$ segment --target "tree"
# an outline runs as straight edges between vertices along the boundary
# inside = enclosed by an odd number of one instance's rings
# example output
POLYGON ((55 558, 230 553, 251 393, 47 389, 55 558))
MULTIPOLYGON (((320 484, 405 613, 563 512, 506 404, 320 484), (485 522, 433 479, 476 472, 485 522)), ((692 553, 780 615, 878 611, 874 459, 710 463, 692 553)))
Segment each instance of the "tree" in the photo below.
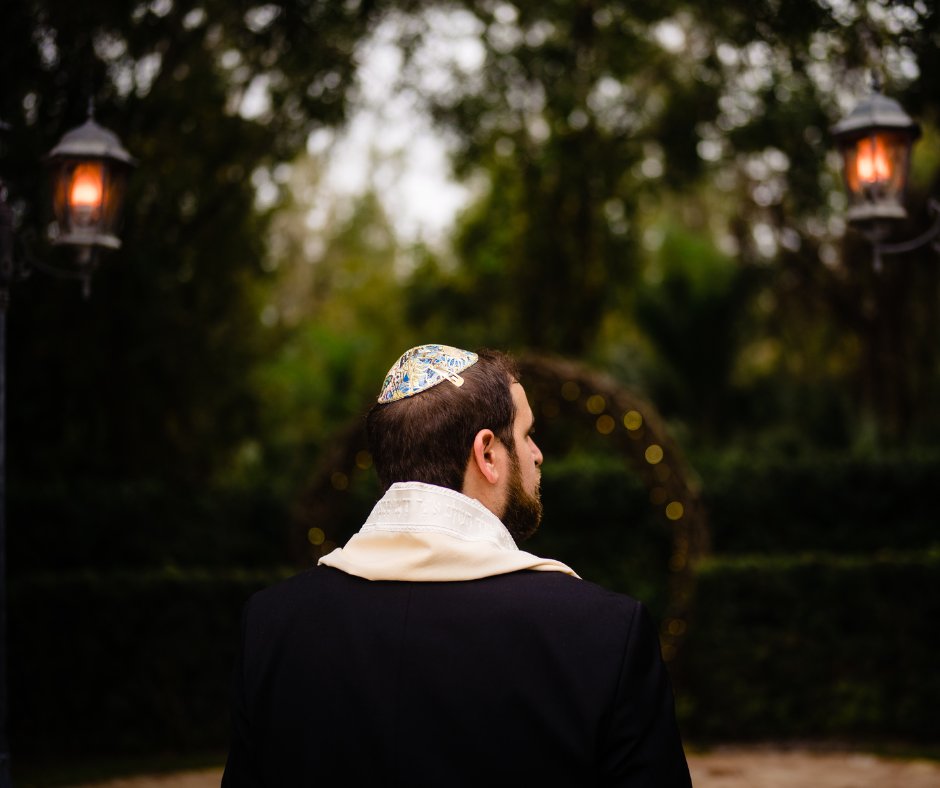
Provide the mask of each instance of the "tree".
MULTIPOLYGON (((914 425, 936 424, 938 268, 912 256, 872 273, 869 252, 845 231, 838 166, 827 129, 864 94, 868 72, 879 70, 896 96, 925 121, 930 134, 940 100, 930 67, 936 64, 938 14, 926 2, 729 2, 717 7, 700 3, 476 2, 446 3, 448 26, 479 47, 478 59, 444 58, 450 79, 426 80, 428 51, 444 24, 433 10, 402 25, 404 45, 412 57, 411 89, 423 93, 438 123, 457 139, 456 173, 485 180, 483 195, 466 216, 457 242, 462 266, 441 276, 437 294, 422 285, 420 303, 442 298, 490 332, 519 337, 525 346, 578 355, 594 351, 611 310, 630 310, 639 272, 656 261, 644 248, 643 232, 674 206, 691 203, 700 216, 692 227, 764 283, 742 315, 762 315, 752 342, 779 347, 776 366, 763 365, 764 380, 799 387, 815 381, 854 392, 855 426, 873 415, 884 438, 897 441, 911 435, 914 425), (812 335, 818 343, 801 343, 797 337, 812 335)), ((920 166, 917 205, 940 170, 934 160, 920 166)), ((908 237, 926 220, 914 210, 908 237)))
MULTIPOLYGON (((940 96, 929 74, 936 61, 937 12, 925 3, 792 3, 783 14, 773 14, 771 4, 748 5, 724 4, 714 19, 728 41, 724 53, 733 91, 713 135, 722 153, 717 164, 726 174, 736 170, 741 212, 734 230, 744 261, 772 266, 773 277, 765 300, 775 306, 768 316, 767 330, 786 343, 778 371, 805 369, 808 379, 819 376, 853 393, 855 415, 850 434, 867 421, 877 424, 878 441, 895 445, 928 434, 928 426, 938 424, 937 400, 940 277, 928 251, 892 260, 881 271, 873 269, 870 249, 845 227, 842 215, 844 204, 837 161, 827 128, 863 97, 872 71, 886 81, 890 92, 923 120, 931 136, 940 96), (824 343, 805 342, 810 333, 824 343)), ((915 152, 915 187, 910 198, 912 221, 897 232, 910 238, 924 223, 925 194, 937 186, 940 169, 927 144, 915 152)))
MULTIPOLYGON (((91 303, 82 303, 75 288, 37 276, 15 289, 10 317, 10 455, 14 473, 45 478, 69 475, 169 476, 196 482, 209 479, 259 427, 258 403, 249 370, 270 351, 274 335, 259 322, 270 277, 264 268, 267 223, 271 205, 259 210, 255 193, 280 163, 294 158, 313 129, 341 122, 355 65, 352 51, 378 11, 374 3, 242 2, 177 0, 80 6, 60 0, 19 0, 6 9, 0 40, 0 64, 7 79, 0 114, 12 127, 1 165, 17 207, 20 237, 44 236, 39 161, 64 130, 81 122, 88 98, 94 99, 98 121, 117 131, 140 164, 131 181, 123 251, 107 259, 95 282, 91 303)), ((49 258, 53 253, 40 245, 35 253, 49 258)))
POLYGON ((368 404, 377 395, 378 377, 405 347, 425 341, 405 319, 401 285, 394 273, 397 260, 405 253, 374 191, 355 199, 332 198, 317 186, 321 161, 309 159, 296 162, 290 187, 290 203, 272 220, 272 261, 277 270, 277 280, 267 312, 280 337, 278 347, 252 372, 253 385, 266 405, 257 461, 288 496, 306 484, 321 458, 335 448, 339 431, 363 415, 368 404))
MULTIPOLYGON (((581 354, 596 336, 605 312, 618 303, 618 296, 634 279, 638 267, 637 230, 631 221, 645 192, 641 169, 656 167, 662 152, 658 113, 654 110, 677 84, 672 61, 647 34, 654 23, 669 14, 669 5, 656 10, 613 3, 600 8, 591 3, 468 3, 462 4, 465 25, 482 47, 482 65, 476 74, 461 73, 460 62, 451 63, 452 76, 438 92, 425 92, 433 116, 458 139, 457 174, 487 173, 488 191, 466 218, 457 243, 468 274, 458 287, 473 304, 489 303, 497 324, 516 334, 526 346, 570 354, 581 354)), ((701 93, 686 110, 693 121, 715 98, 714 91, 701 93)), ((425 31, 405 30, 409 36, 427 35, 439 21, 427 14, 425 31)))

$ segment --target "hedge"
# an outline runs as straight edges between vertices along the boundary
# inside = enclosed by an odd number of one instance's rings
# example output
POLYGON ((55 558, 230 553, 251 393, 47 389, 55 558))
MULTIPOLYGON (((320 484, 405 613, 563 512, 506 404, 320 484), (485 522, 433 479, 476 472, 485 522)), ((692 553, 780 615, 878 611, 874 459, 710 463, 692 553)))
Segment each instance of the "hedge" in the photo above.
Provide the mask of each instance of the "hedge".
POLYGON ((940 454, 925 454, 874 459, 845 456, 818 456, 796 459, 739 456, 700 460, 696 465, 703 481, 703 498, 709 517, 713 551, 719 554, 788 553, 807 551, 862 553, 886 549, 901 551, 939 547, 937 481, 940 477, 940 454))
POLYGON ((225 751, 227 739, 230 679, 237 645, 242 605, 253 592, 286 576, 290 571, 246 572, 166 569, 162 571, 58 574, 44 573, 19 578, 9 586, 9 643, 10 725, 14 769, 18 763, 45 764, 100 756, 225 751))
POLYGON ((287 563, 289 531, 289 503, 278 499, 269 489, 211 488, 174 485, 155 478, 109 482, 82 480, 46 484, 11 481, 9 488, 7 531, 10 572, 14 574, 45 570, 159 568, 170 564, 208 566, 261 566, 287 563))
MULTIPOLYGON (((8 491, 9 564, 11 573, 45 570, 156 568, 169 564, 207 566, 259 566, 289 563, 292 501, 280 500, 269 489, 188 488, 169 485, 159 480, 27 484, 13 480, 8 491)), ((940 475, 940 455, 871 460, 840 457, 778 460, 744 457, 696 459, 715 553, 869 552, 883 549, 914 550, 940 546, 935 488, 940 475)), ((544 467, 545 522, 531 549, 567 559, 604 583, 619 585, 623 578, 638 577, 663 554, 662 519, 648 502, 648 493, 623 458, 552 458, 544 467), (614 567, 615 556, 637 556, 631 567, 614 567)), ((340 543, 360 525, 361 512, 370 508, 375 488, 367 485, 369 499, 348 508, 350 513, 321 526, 340 543)), ((634 590, 640 595, 656 592, 645 577, 634 590)))
MULTIPOLYGON (((683 731, 690 741, 830 738, 883 739, 935 742, 940 734, 935 710, 940 694, 940 676, 934 664, 940 645, 940 552, 926 554, 847 558, 820 555, 784 558, 750 557, 711 560, 700 568, 695 611, 673 670, 683 731)), ((10 586, 11 735, 14 766, 116 756, 224 752, 227 740, 230 676, 238 639, 239 611, 250 593, 292 573, 287 569, 262 573, 169 569, 157 572, 39 574, 19 579, 10 586)))
MULTIPOLYGON (((873 460, 839 457, 760 461, 745 457, 704 460, 698 465, 714 553, 719 555, 827 553, 869 554, 887 550, 898 552, 940 549, 938 502, 934 492, 940 473, 940 457, 928 456, 873 460)), ((641 598, 658 614, 664 609, 669 542, 668 527, 648 501, 648 492, 619 458, 588 459, 555 461, 546 465, 543 478, 545 517, 540 533, 526 546, 535 552, 550 555, 570 563, 585 577, 641 598)))
POLYGON ((637 477, 631 475, 623 461, 604 461, 587 464, 582 460, 575 462, 557 462, 547 466, 543 475, 542 492, 544 507, 543 523, 535 537, 524 545, 524 549, 560 560, 570 565, 583 577, 611 589, 642 599, 658 618, 667 606, 668 564, 672 549, 670 529, 661 514, 649 504, 648 492, 637 477))
POLYGON ((745 740, 829 738, 888 739, 930 743, 940 739, 937 705, 940 700, 940 675, 936 661, 940 646, 940 551, 917 554, 883 554, 870 557, 805 556, 717 558, 700 566, 694 612, 675 669, 680 714, 686 734, 696 740, 745 740))
MULTIPOLYGON (((940 699, 940 674, 932 663, 940 645, 940 551, 933 491, 940 467, 935 458, 910 458, 887 461, 817 460, 782 464, 739 460, 700 464, 715 549, 722 553, 700 567, 695 606, 675 670, 683 726, 692 739, 846 737, 940 738, 933 712, 940 699), (798 555, 749 556, 744 551, 798 555)), ((14 763, 78 757, 224 750, 227 731, 228 685, 241 605, 252 592, 294 570, 257 568, 287 562, 288 506, 262 490, 184 490, 153 483, 27 489, 19 484, 11 494, 9 519, 11 736, 14 763), (251 572, 228 570, 225 565, 255 567, 251 572)), ((567 459, 546 464, 543 485, 546 514, 541 532, 526 548, 567 561, 586 578, 644 599, 659 617, 664 607, 669 530, 622 459, 567 459)))

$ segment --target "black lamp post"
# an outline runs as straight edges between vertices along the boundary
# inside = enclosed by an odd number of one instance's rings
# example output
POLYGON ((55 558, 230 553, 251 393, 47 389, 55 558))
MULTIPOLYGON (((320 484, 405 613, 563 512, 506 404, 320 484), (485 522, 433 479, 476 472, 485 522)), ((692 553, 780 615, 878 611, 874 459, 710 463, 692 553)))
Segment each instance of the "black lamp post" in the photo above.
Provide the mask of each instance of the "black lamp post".
POLYGON ((847 220, 867 237, 873 248, 875 268, 881 269, 882 254, 900 254, 920 248, 940 235, 940 205, 934 200, 929 201, 928 208, 936 217, 931 228, 913 240, 896 243, 883 243, 894 223, 907 217, 904 205, 913 144, 920 135, 919 125, 905 112, 898 102, 882 94, 876 82, 871 94, 831 130, 843 158, 843 176, 849 200, 847 220))
POLYGON ((14 248, 14 229, 13 212, 6 199, 6 187, 0 179, 0 788, 11 787, 8 725, 6 562, 6 474, 5 470, 6 426, 6 318, 12 283, 27 276, 30 265, 54 275, 80 279, 87 297, 100 249, 117 249, 122 245, 116 234, 121 212, 127 175, 134 162, 113 133, 95 123, 90 105, 88 121, 81 126, 66 133, 47 157, 52 179, 54 224, 49 232, 54 244, 72 246, 75 250, 75 268, 58 267, 36 260, 17 260, 14 248))

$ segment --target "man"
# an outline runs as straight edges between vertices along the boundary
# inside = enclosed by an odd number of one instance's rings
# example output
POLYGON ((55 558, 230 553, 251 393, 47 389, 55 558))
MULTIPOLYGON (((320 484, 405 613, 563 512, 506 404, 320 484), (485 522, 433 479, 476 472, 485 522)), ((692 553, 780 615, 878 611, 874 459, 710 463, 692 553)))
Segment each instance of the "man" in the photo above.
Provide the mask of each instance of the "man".
POLYGON ((242 652, 235 674, 232 741, 222 787, 250 786, 691 786, 674 714, 674 701, 652 622, 640 603, 582 580, 566 565, 519 550, 516 544, 535 532, 541 516, 539 484, 542 455, 533 439, 533 414, 510 360, 496 352, 473 353, 442 345, 425 345, 407 351, 391 369, 365 424, 374 463, 385 494, 359 532, 314 568, 251 598, 244 616, 242 652))

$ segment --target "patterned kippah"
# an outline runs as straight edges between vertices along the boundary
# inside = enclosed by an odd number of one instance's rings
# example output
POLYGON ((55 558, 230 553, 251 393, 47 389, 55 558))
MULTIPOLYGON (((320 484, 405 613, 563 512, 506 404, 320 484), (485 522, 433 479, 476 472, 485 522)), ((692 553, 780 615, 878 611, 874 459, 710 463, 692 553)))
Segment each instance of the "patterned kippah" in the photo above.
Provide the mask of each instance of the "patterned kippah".
POLYGON ((422 392, 446 380, 459 387, 463 385, 463 378, 458 374, 478 361, 478 354, 446 345, 434 344, 427 344, 412 348, 402 355, 389 371, 378 398, 378 403, 390 403, 422 392))

